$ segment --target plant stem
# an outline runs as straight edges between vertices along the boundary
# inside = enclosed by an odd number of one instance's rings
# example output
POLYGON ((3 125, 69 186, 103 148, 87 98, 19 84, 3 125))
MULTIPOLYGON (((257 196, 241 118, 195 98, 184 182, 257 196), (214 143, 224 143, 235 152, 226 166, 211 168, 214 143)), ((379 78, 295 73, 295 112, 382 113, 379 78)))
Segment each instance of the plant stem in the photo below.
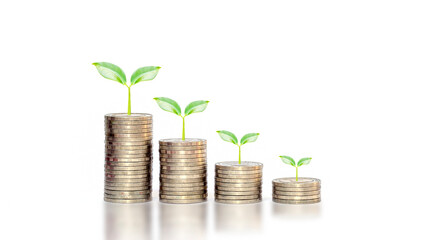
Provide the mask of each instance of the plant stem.
POLYGON ((185 116, 182 116, 183 121, 182 136, 182 140, 185 140, 185 116))
POLYGON ((298 167, 296 167, 296 181, 298 181, 298 167))
POLYGON ((239 164, 241 164, 241 145, 238 145, 239 149, 239 164))
POLYGON ((128 113, 126 114, 131 115, 131 90, 130 86, 126 86, 128 87, 128 113))

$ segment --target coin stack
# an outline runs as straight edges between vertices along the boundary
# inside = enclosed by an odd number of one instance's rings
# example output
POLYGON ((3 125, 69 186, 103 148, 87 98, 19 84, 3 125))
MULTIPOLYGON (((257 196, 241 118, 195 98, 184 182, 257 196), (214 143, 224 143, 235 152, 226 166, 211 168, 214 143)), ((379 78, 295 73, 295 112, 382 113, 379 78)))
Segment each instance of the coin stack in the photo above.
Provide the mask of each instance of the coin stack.
POLYGON ((138 113, 130 115, 119 113, 121 114, 109 114, 105 115, 105 181, 104 200, 108 202, 121 203, 137 203, 150 201, 152 189, 151 187, 152 155, 152 114, 140 114, 138 113))
POLYGON ((222 162, 215 164, 215 201, 222 203, 238 204, 253 203, 260 202, 262 199, 262 174, 263 164, 256 162, 241 162, 241 165, 236 161, 230 161, 228 162, 222 162))
POLYGON ((206 201, 207 196, 207 156, 206 145, 207 141, 202 139, 187 139, 183 140, 179 139, 164 139, 159 141, 160 167, 160 201, 166 203, 194 203, 206 201))
POLYGON ((279 178, 273 180, 273 201, 277 203, 294 204, 306 204, 317 203, 321 201, 321 193, 320 195, 321 182, 319 179, 311 178, 307 178, 299 177, 297 182, 295 178, 279 178))

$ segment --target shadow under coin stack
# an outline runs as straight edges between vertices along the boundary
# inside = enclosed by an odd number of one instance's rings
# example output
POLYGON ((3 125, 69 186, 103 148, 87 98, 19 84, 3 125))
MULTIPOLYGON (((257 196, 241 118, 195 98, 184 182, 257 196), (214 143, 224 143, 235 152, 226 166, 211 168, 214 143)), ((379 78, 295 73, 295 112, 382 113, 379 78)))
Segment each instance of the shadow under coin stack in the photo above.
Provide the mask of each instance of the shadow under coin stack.
POLYGON ((183 140, 179 139, 164 139, 159 141, 160 169, 160 201, 166 203, 196 203, 205 201, 207 197, 207 154, 206 145, 207 141, 202 139, 187 139, 183 140))
POLYGON ((263 164, 256 162, 241 162, 241 165, 236 161, 231 161, 227 162, 220 162, 215 165, 215 201, 222 203, 237 204, 255 203, 262 201, 262 174, 263 164))
POLYGON ((147 114, 137 113, 130 115, 119 113, 121 114, 109 114, 105 115, 105 181, 104 200, 108 202, 121 203, 137 203, 150 201, 152 189, 151 185, 152 159, 152 114, 147 114))
POLYGON ((292 204, 306 204, 317 203, 321 201, 321 193, 320 195, 321 181, 318 179, 312 178, 308 178, 300 177, 297 182, 295 178, 279 178, 273 180, 273 201, 277 203, 292 204))

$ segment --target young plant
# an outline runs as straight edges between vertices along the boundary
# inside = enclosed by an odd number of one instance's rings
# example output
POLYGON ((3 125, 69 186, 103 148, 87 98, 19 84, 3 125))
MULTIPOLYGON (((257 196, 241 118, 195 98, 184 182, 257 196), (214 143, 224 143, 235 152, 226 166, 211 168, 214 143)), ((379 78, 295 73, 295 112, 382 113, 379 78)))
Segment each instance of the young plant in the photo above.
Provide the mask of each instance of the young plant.
POLYGON ((202 112, 206 109, 209 102, 209 101, 200 100, 191 102, 191 103, 186 106, 185 110, 184 115, 181 113, 181 109, 179 104, 175 101, 169 98, 163 97, 157 97, 159 98, 154 98, 154 99, 157 103, 161 109, 165 110, 165 111, 173 113, 181 117, 183 122, 182 133, 182 140, 185 140, 185 117, 186 117, 194 113, 197 113, 202 112))
POLYGON ((292 166, 296 168, 296 181, 298 181, 298 167, 302 166, 303 165, 308 165, 311 161, 312 158, 302 158, 298 161, 297 165, 294 160, 294 159, 288 156, 279 156, 284 163, 292 166))
POLYGON ((245 135, 241 138, 240 143, 239 142, 236 136, 231 132, 223 130, 219 131, 217 131, 217 132, 221 138, 222 139, 227 142, 230 142, 238 146, 239 150, 239 164, 241 164, 241 146, 242 146, 247 143, 255 142, 257 139, 259 135, 259 133, 249 133, 245 135))
POLYGON ((125 74, 121 68, 113 64, 106 62, 97 62, 93 64, 101 75, 102 76, 107 79, 112 80, 124 85, 128 88, 128 110, 127 114, 131 116, 131 87, 136 84, 143 81, 149 81, 154 79, 157 75, 161 67, 155 66, 150 66, 142 67, 136 70, 132 75, 129 83, 127 82, 125 74))

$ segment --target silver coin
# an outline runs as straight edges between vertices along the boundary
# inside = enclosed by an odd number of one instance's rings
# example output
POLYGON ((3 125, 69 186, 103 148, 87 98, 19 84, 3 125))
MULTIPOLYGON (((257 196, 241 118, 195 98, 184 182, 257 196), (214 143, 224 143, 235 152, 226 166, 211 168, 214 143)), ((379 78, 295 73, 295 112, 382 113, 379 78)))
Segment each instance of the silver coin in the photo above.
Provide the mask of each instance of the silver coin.
POLYGON ((125 139, 134 138, 145 138, 149 137, 152 138, 152 130, 150 129, 137 129, 133 130, 123 129, 105 129, 105 135, 106 137, 115 138, 127 138, 125 139))
POLYGON ((162 167, 166 166, 167 167, 201 167, 205 167, 207 166, 207 162, 205 161, 186 162, 184 161, 160 161, 160 166, 162 167))
POLYGON ((227 161, 225 162, 220 162, 215 164, 215 169, 218 170, 222 170, 243 171, 245 170, 252 171, 256 170, 261 169, 263 168, 263 164, 258 162, 242 161, 240 165, 237 161, 227 161))
POLYGON ((259 195, 263 192, 259 191, 223 191, 217 190, 216 189, 215 194, 221 195, 238 196, 248 196, 259 195))
POLYGON ((163 139, 159 140, 159 145, 174 146, 189 146, 202 145, 206 145, 207 141, 203 139, 186 138, 185 140, 179 139, 180 138, 177 138, 173 139, 163 139))
POLYGON ((130 162, 132 163, 124 162, 105 162, 105 165, 109 167, 107 168, 113 167, 113 169, 117 169, 117 167, 121 167, 119 168, 126 167, 141 167, 142 170, 143 166, 145 169, 151 169, 152 167, 152 163, 150 162, 130 162))
POLYGON ((173 175, 184 175, 201 174, 205 174, 205 176, 207 172, 205 168, 205 170, 199 170, 183 171, 173 171, 165 170, 161 169, 160 173, 162 174, 173 175))
POLYGON ((110 141, 106 140, 105 143, 106 147, 107 145, 114 146, 144 146, 148 145, 151 146, 152 144, 152 143, 151 139, 147 139, 149 140, 133 141, 126 142, 120 141, 110 141))
POLYGON ((190 187, 171 187, 161 186, 160 189, 162 191, 170 191, 172 192, 177 191, 181 192, 190 191, 198 191, 207 190, 207 186, 205 185, 206 186, 190 187))
POLYGON ((218 178, 220 178, 225 179, 223 178, 230 179, 255 179, 262 178, 262 174, 251 174, 245 175, 241 174, 237 175, 229 175, 216 173, 218 174, 214 175, 218 178))
POLYGON ((180 196, 197 195, 207 194, 206 190, 196 191, 172 191, 160 190, 160 194, 162 195, 173 196, 180 196))
POLYGON ((145 175, 153 173, 150 171, 152 170, 142 170, 126 171, 110 171, 112 170, 105 169, 105 171, 103 171, 107 174, 118 175, 137 175, 141 174, 145 175))
POLYGON ((283 187, 273 186, 273 191, 280 191, 293 192, 297 192, 314 191, 320 191, 320 185, 316 187, 294 187, 296 188, 290 187, 283 187))
POLYGON ((252 183, 253 182, 246 183, 248 182, 238 183, 233 183, 219 182, 215 182, 215 186, 218 187, 236 188, 241 188, 256 187, 260 187, 262 186, 262 182, 258 182, 252 183))
POLYGON ((198 178, 202 178, 206 177, 207 174, 200 174, 184 175, 172 175, 166 174, 162 174, 159 176, 163 179, 177 179, 182 180, 198 178))
POLYGON ((104 198, 113 199, 121 199, 125 200, 136 199, 146 199, 151 198, 151 194, 141 195, 117 195, 105 194, 104 192, 104 198))
POLYGON ((131 151, 144 150, 148 150, 152 151, 152 146, 148 145, 138 146, 118 146, 106 145, 105 148, 106 150, 123 151, 131 151))
POLYGON ((147 186, 151 187, 151 181, 147 181, 141 182, 140 181, 136 182, 112 182, 104 181, 104 187, 124 187, 122 188, 131 187, 142 187, 147 186))
POLYGON ((121 175, 115 174, 105 173, 105 177, 111 179, 123 178, 127 179, 144 178, 150 177, 150 174, 141 174, 133 175, 127 174, 121 175))
POLYGON ((218 186, 219 185, 215 186, 215 189, 221 191, 235 191, 239 192, 256 191, 261 191, 261 186, 251 187, 228 187, 218 186))
POLYGON ((131 142, 140 143, 140 145, 144 144, 145 142, 150 141, 152 140, 152 136, 148 135, 144 137, 127 138, 111 137, 106 136, 105 139, 105 141, 110 142, 114 142, 127 143, 131 142))
POLYGON ((192 166, 188 167, 182 166, 162 166, 159 168, 163 171, 205 171, 207 170, 207 166, 206 165, 202 165, 200 166, 192 166))
POLYGON ((106 194, 120 196, 133 196, 146 195, 150 193, 152 191, 150 190, 146 190, 128 191, 123 191, 109 190, 105 189, 104 192, 106 194))
POLYGON ((152 119, 140 120, 110 120, 104 119, 104 124, 107 125, 152 125, 153 123, 152 119))
POLYGON ((140 183, 149 182, 151 185, 152 179, 151 181, 151 177, 139 178, 109 178, 105 177, 104 180, 105 182, 116 183, 140 183))
POLYGON ((107 120, 124 120, 128 121, 143 120, 150 120, 152 119, 152 115, 147 113, 131 113, 131 115, 129 115, 126 113, 109 113, 111 114, 107 114, 103 117, 107 120))
POLYGON ((201 198, 199 199, 190 199, 182 200, 172 199, 174 200, 166 199, 160 199, 160 202, 164 203, 175 204, 185 204, 198 203, 205 202, 206 200, 206 198, 201 198))
POLYGON ((244 195, 237 196, 227 195, 223 195, 215 194, 215 199, 230 200, 245 200, 254 199, 258 199, 260 198, 260 194, 250 195, 244 195))
POLYGON ((105 123, 104 128, 111 129, 126 129, 130 130, 137 129, 149 129, 151 130, 153 126, 151 125, 153 124, 141 124, 137 125, 133 124, 132 125, 116 124, 105 123))
POLYGON ((160 156, 160 158, 173 159, 191 159, 206 158, 207 154, 189 154, 185 155, 181 154, 159 154, 160 156))
POLYGON ((184 196, 168 195, 167 195, 159 194, 160 199, 178 200, 201 199, 208 197, 207 196, 207 194, 188 195, 184 196))
POLYGON ((216 170, 215 173, 227 175, 245 175, 258 174, 262 174, 262 169, 258 170, 241 170, 237 171, 221 170, 216 170))
POLYGON ((152 152, 152 150, 151 149, 135 150, 117 150, 107 149, 106 148, 105 153, 109 154, 126 155, 130 155, 145 154, 149 153, 150 155, 152 152))
POLYGON ((206 177, 202 177, 204 178, 196 178, 178 179, 160 178, 160 182, 163 183, 173 183, 180 184, 189 183, 198 182, 202 182, 206 181, 206 177))
POLYGON ((160 148, 159 153, 163 154, 174 155, 187 155, 202 154, 206 154, 206 150, 161 150, 160 148))
POLYGON ((257 199, 241 200, 229 200, 219 199, 215 199, 215 201, 219 203, 230 204, 246 204, 257 203, 262 201, 262 198, 257 199))
POLYGON ((207 159, 205 158, 171 158, 164 158, 162 157, 159 159, 161 163, 207 163, 207 159))
POLYGON ((150 190, 151 193, 151 186, 147 186, 149 185, 145 186, 131 187, 120 187, 108 186, 104 186, 104 190, 119 191, 135 191, 150 190))
POLYGON ((221 182, 238 183, 255 183, 262 182, 262 178, 243 179, 238 179, 224 178, 220 178, 216 177, 215 180, 217 182, 221 182))
POLYGON ((279 195, 273 194, 273 198, 277 199, 292 200, 304 200, 315 199, 320 198, 320 194, 311 195, 309 196, 291 196, 279 195))
POLYGON ((273 185, 277 187, 277 186, 284 187, 294 187, 292 188, 301 187, 313 187, 320 186, 321 182, 319 179, 313 178, 300 177, 297 182, 295 178, 287 177, 289 178, 278 178, 273 180, 273 185))
POLYGON ((119 157, 114 157, 106 156, 105 158, 105 162, 121 162, 125 163, 140 162, 142 163, 147 162, 152 162, 152 157, 150 156, 141 157, 141 156, 136 157, 132 157, 126 158, 128 157, 122 157, 126 155, 123 155, 119 157))
POLYGON ((273 199, 273 202, 277 203, 286 204, 311 204, 318 203, 322 200, 319 198, 318 199, 302 200, 289 200, 277 199, 273 199))
POLYGON ((320 191, 310 191, 294 192, 278 191, 273 191, 273 194, 283 196, 305 196, 320 195, 320 191))
POLYGON ((159 148, 159 150, 172 151, 189 151, 198 150, 202 150, 206 151, 207 149, 206 145, 202 145, 186 146, 174 146, 160 145, 159 148))
POLYGON ((148 202, 152 200, 151 197, 146 199, 134 199, 130 200, 116 199, 112 199, 105 197, 104 196, 104 201, 114 203, 120 203, 124 204, 135 203, 141 203, 148 202))
POLYGON ((199 181, 197 182, 184 183, 174 182, 160 182, 160 187, 179 188, 189 188, 205 186, 207 187, 207 182, 205 181, 199 181))

